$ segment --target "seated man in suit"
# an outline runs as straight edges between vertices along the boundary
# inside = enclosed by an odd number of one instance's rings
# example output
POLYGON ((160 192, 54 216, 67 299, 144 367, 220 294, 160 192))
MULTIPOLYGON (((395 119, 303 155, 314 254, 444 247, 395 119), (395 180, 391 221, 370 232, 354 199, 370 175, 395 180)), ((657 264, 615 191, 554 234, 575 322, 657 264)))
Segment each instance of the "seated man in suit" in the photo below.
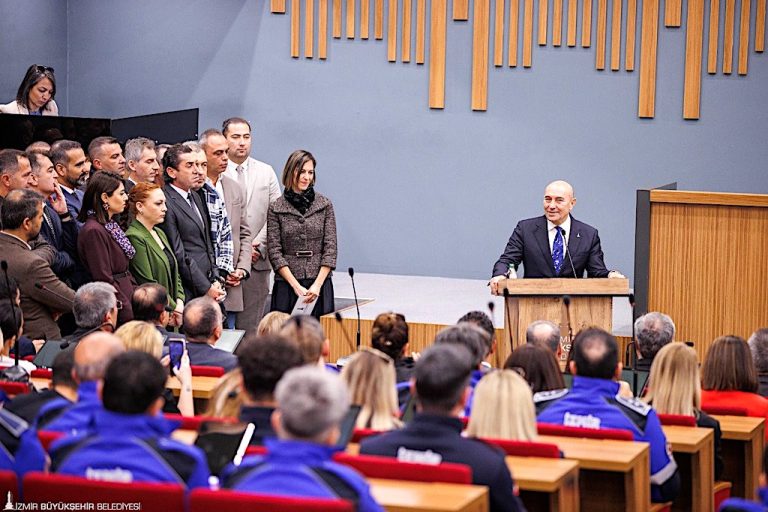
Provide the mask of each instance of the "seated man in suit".
POLYGON ((619 378, 622 367, 618 357, 618 346, 614 337, 601 329, 590 328, 580 332, 573 341, 573 359, 570 363, 570 371, 574 376, 572 389, 537 392, 534 396, 538 422, 594 429, 604 428, 623 429, 631 431, 635 440, 650 443, 651 496, 654 502, 673 501, 679 491, 680 479, 676 463, 670 451, 656 412, 647 403, 635 398, 626 398, 620 394, 619 378))
POLYGON ((582 277, 586 270, 588 277, 625 277, 616 271, 609 271, 604 264, 603 255, 597 230, 590 226, 573 218, 570 213, 576 202, 571 185, 563 181, 554 181, 547 186, 544 193, 544 216, 523 220, 518 223, 507 244, 503 253, 494 266, 490 285, 492 293, 499 294, 498 283, 506 277, 516 277, 516 270, 521 262, 524 267, 524 278, 582 277))
POLYGON ((650 372, 651 366, 654 358, 661 348, 673 341, 675 335, 676 329, 674 322, 668 315, 658 312, 650 312, 638 318, 637 318, 634 324, 634 329, 638 359, 635 365, 635 370, 650 372))
POLYGON ((187 303, 183 313, 183 324, 187 342, 187 348, 191 365, 210 366, 222 366, 227 372, 237 367, 237 357, 229 352, 217 349, 213 346, 220 338, 223 330, 222 325, 223 319, 220 305, 208 297, 199 297, 187 303))
POLYGON ((162 336, 166 336, 172 334, 183 338, 184 334, 172 333, 167 330, 173 311, 170 307, 168 297, 167 291, 163 286, 156 283, 145 283, 135 288, 131 301, 134 314, 134 320, 138 320, 148 322, 155 326, 162 336))
POLYGON ((339 426, 350 405, 349 394, 342 380, 337 376, 316 367, 306 367, 290 369, 277 385, 276 396, 278 407, 272 416, 272 423, 280 438, 266 440, 268 455, 248 458, 238 467, 231 466, 224 472, 224 486, 234 490, 281 495, 323 498, 340 498, 354 501, 359 512, 370 512, 383 510, 374 500, 365 481, 356 471, 332 461, 333 447, 339 436, 339 426))
POLYGON ((129 351, 114 358, 107 368, 100 393, 104 407, 94 413, 89 430, 83 434, 66 437, 55 442, 51 447, 51 470, 56 473, 79 476, 94 480, 121 482, 143 482, 184 483, 190 488, 208 486, 209 472, 202 452, 197 448, 171 439, 170 434, 174 426, 160 415, 164 401, 162 397, 168 373, 156 358, 144 352, 129 351))

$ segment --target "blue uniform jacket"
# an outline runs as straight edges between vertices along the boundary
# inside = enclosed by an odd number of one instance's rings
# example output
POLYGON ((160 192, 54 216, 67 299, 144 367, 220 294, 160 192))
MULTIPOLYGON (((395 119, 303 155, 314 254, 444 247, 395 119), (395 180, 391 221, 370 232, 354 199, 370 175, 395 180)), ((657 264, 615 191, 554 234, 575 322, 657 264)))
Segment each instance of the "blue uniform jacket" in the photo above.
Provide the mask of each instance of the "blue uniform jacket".
POLYGON ((79 476, 95 480, 126 482, 136 481, 166 483, 178 483, 190 487, 207 487, 210 474, 204 454, 199 448, 175 441, 168 437, 178 424, 165 420, 162 416, 153 417, 143 414, 121 414, 102 409, 93 414, 90 424, 86 426, 85 432, 65 437, 54 442, 50 448, 52 472, 79 476))
POLYGON ((632 432, 635 440, 650 443, 650 463, 652 499, 656 502, 672 501, 679 490, 679 477, 676 464, 668 447, 666 439, 655 411, 647 404, 635 398, 624 398, 619 396, 619 384, 611 380, 574 376, 572 389, 538 392, 534 396, 539 422, 594 429, 607 428, 628 430, 632 432))
POLYGON ((470 394, 465 407, 464 414, 466 417, 470 417, 472 409, 474 394, 474 390, 478 382, 482 379, 485 374, 485 372, 481 370, 474 370, 471 375, 469 386, 470 388, 470 394))
POLYGON ((43 406, 38 414, 36 422, 59 409, 64 409, 58 416, 47 424, 40 426, 43 430, 69 433, 74 434, 82 430, 91 423, 94 413, 102 409, 102 405, 97 392, 98 383, 94 381, 85 381, 78 386, 78 401, 74 404, 63 399, 53 401, 43 406))
POLYGON ((39 441, 36 430, 31 428, 25 420, 6 410, 0 408, 0 470, 6 470, 15 471, 20 479, 29 471, 43 471, 46 463, 46 455, 39 441))
POLYGON ((341 498, 355 502, 358 512, 380 512, 384 509, 375 502, 364 479, 353 469, 336 463, 331 460, 333 454, 338 448, 306 442, 271 439, 265 439, 268 455, 246 458, 238 468, 231 464, 223 471, 222 480, 224 486, 233 490, 278 495, 323 498, 341 498))

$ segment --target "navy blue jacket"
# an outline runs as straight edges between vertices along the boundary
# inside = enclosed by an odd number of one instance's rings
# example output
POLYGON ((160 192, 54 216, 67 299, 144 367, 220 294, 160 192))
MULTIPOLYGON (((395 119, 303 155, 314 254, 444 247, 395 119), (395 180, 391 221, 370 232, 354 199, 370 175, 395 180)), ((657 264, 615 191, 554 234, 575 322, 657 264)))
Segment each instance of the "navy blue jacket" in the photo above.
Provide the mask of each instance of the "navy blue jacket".
POLYGON ((47 218, 42 221, 40 234, 56 251, 55 259, 51 267, 53 271, 60 279, 64 280, 68 278, 75 268, 75 259, 77 252, 77 237, 78 231, 76 223, 73 218, 66 222, 62 222, 57 212, 46 201, 44 204, 44 213, 47 218))
POLYGON ((539 392, 534 395, 534 402, 537 408, 537 418, 538 422, 594 429, 605 428, 630 430, 635 440, 650 443, 650 465, 652 498, 654 502, 673 501, 679 491, 679 476, 676 464, 668 448, 667 441, 656 413, 649 405, 636 398, 624 398, 619 395, 619 383, 609 380, 576 376, 573 380, 573 387, 569 389, 539 392))
MULTIPOLYGON (((236 356, 224 350, 218 349, 204 342, 194 342, 188 340, 186 345, 191 365, 200 366, 216 366, 224 368, 225 372, 229 372, 237 366, 238 361, 236 356)), ((166 345, 162 351, 165 356, 168 352, 168 346, 166 345)))
POLYGON ((0 408, 0 470, 15 471, 20 479, 27 471, 44 471, 46 455, 38 439, 36 430, 30 427, 26 421, 12 413, 0 408))
POLYGON ((233 490, 277 495, 322 498, 341 498, 354 502, 358 512, 383 512, 383 508, 371 496, 368 484, 357 472, 350 468, 332 461, 332 456, 339 448, 306 442, 270 439, 264 441, 268 451, 268 455, 246 458, 238 468, 233 465, 226 467, 222 475, 223 486, 233 490))
POLYGON ((362 440, 360 447, 361 454, 395 457, 402 461, 435 464, 446 462, 465 464, 472 468, 473 484, 489 486, 491 511, 525 511, 522 501, 514 494, 514 483, 505 461, 505 454, 499 449, 475 439, 460 437, 463 425, 459 418, 418 413, 405 428, 362 440))

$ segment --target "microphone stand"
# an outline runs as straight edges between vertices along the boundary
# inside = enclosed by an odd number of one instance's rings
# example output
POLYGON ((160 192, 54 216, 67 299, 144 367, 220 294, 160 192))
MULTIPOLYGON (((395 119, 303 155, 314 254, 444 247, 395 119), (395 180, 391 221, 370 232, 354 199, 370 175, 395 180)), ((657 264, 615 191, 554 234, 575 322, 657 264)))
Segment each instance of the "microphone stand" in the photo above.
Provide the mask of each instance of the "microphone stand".
POLYGON ((354 279, 354 269, 351 267, 349 267, 348 272, 351 279, 356 310, 357 312, 357 320, 356 343, 356 350, 360 351, 361 341, 361 320, 359 306, 354 279))

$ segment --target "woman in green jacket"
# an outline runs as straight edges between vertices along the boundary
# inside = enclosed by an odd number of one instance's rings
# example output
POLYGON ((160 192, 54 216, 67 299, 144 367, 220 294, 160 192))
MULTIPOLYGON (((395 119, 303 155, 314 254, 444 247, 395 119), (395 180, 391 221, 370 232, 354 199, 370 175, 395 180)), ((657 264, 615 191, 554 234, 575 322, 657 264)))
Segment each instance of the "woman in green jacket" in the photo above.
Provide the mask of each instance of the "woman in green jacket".
POLYGON ((167 209, 165 196, 161 188, 156 184, 142 182, 135 185, 129 195, 130 209, 135 218, 131 223, 126 234, 136 250, 136 254, 130 263, 130 270, 139 284, 154 282, 160 284, 168 291, 169 307, 173 310, 170 326, 180 325, 185 298, 177 263, 173 250, 164 232, 156 226, 164 221, 167 209))

